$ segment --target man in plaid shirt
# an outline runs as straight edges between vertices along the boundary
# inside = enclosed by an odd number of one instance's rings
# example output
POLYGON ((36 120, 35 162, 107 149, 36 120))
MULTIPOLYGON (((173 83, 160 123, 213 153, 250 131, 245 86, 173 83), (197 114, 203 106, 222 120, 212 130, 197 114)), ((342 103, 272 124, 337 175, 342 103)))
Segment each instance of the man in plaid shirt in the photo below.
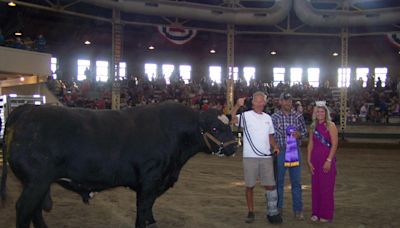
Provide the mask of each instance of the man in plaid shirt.
POLYGON ((278 173, 277 178, 278 200, 278 208, 282 213, 284 194, 284 179, 286 170, 289 169, 290 176, 294 216, 299 220, 304 220, 303 209, 301 184, 300 147, 301 139, 307 136, 307 131, 304 119, 301 113, 299 113, 292 109, 292 96, 288 93, 281 93, 279 101, 280 109, 271 116, 275 130, 274 138, 280 148, 280 152, 277 161, 277 167, 278 173), (294 161, 288 161, 288 159, 294 159, 294 161), (290 144, 290 149, 286 147, 290 144), (289 152, 292 157, 289 157, 289 152))

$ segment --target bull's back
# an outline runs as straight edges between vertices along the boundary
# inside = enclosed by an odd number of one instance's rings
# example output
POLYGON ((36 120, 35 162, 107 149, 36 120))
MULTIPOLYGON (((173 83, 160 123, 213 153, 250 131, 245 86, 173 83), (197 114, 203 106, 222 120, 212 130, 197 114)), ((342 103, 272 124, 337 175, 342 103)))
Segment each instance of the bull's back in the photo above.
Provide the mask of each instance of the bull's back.
POLYGON ((77 155, 73 153, 83 152, 90 149, 95 150, 95 148, 88 148, 88 145, 93 146, 107 143, 108 138, 107 135, 117 126, 117 122, 124 121, 123 115, 115 111, 100 111, 52 106, 25 106, 17 109, 11 113, 6 125, 6 135, 7 147, 11 154, 22 153, 33 150, 35 155, 41 154, 58 156, 77 155))
POLYGON ((41 179, 46 178, 53 180, 63 177, 71 178, 79 183, 87 181, 91 182, 102 181, 109 185, 110 177, 105 177, 104 173, 110 176, 119 169, 119 166, 113 164, 110 168, 110 158, 117 157, 116 160, 121 160, 113 153, 119 150, 120 140, 124 136, 113 129, 123 129, 128 123, 124 125, 116 124, 121 121, 126 122, 124 113, 110 110, 104 111, 60 107, 54 106, 26 106, 15 110, 10 117, 7 127, 7 150, 9 154, 9 163, 16 176, 22 181, 34 178, 32 177, 39 174, 41 179))
MULTIPOLYGON (((25 114, 23 113, 28 113, 32 111, 33 110, 35 106, 30 104, 27 104, 16 107, 11 113, 10 113, 6 121, 6 123, 5 127, 14 125, 19 118, 25 114)), ((7 134, 7 132, 4 133, 7 134)))
POLYGON ((194 128, 193 114, 191 109, 175 103, 166 103, 164 104, 144 107, 125 112, 108 110, 102 111, 52 106, 43 106, 25 105, 17 107, 11 114, 8 119, 6 125, 6 139, 8 149, 12 144, 20 146, 27 145, 41 147, 54 147, 53 150, 64 150, 71 154, 88 151, 93 151, 92 154, 102 150, 111 149, 117 149, 122 146, 129 147, 133 144, 142 144, 148 140, 149 146, 153 146, 154 138, 161 140, 167 140, 164 135, 171 134, 171 130, 176 132, 180 127, 187 128, 194 128), (186 122, 186 124, 181 124, 178 122, 186 122))
POLYGON ((72 145, 77 145, 80 150, 79 145, 84 148, 84 143, 94 143, 95 140, 99 144, 106 143, 108 138, 113 135, 115 129, 119 129, 123 131, 130 123, 128 116, 121 112, 108 110, 101 111, 86 109, 71 108, 52 106, 25 106, 20 109, 16 109, 12 114, 7 122, 7 137, 11 136, 11 142, 25 143, 32 145, 36 145, 40 144, 42 148, 46 144, 56 144, 60 149, 65 148, 72 149, 72 145))
POLYGON ((18 108, 11 114, 7 124, 8 151, 10 155, 10 165, 15 173, 22 172, 20 176, 32 175, 32 166, 37 166, 37 169, 51 168, 51 173, 60 177, 70 177, 78 181, 95 183, 102 182, 107 185, 111 183, 122 183, 130 180, 116 178, 134 176, 136 171, 149 161, 162 166, 168 166, 169 157, 174 156, 178 141, 178 132, 187 128, 195 128, 193 110, 187 107, 173 103, 166 103, 159 105, 153 105, 126 111, 101 111, 51 106, 25 106, 18 108), (118 175, 124 173, 128 175, 118 175))

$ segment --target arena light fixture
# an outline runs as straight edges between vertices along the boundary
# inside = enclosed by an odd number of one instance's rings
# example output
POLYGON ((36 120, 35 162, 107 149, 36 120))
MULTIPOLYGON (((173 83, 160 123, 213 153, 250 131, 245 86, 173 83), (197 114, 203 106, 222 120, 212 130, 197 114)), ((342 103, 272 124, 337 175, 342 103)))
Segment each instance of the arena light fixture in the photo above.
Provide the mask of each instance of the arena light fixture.
POLYGON ((22 33, 20 32, 15 32, 14 35, 17 36, 22 36, 22 33))
POLYGON ((8 6, 15 7, 17 5, 12 1, 11 0, 8 4, 8 6))
POLYGON ((335 52, 331 55, 334 56, 335 56, 335 57, 339 55, 337 52, 335 52))
POLYGON ((211 53, 213 54, 217 52, 216 51, 215 49, 211 49, 210 52, 211 53))
POLYGON ((271 51, 270 54, 272 55, 276 55, 278 53, 275 51, 271 51))
POLYGON ((147 48, 150 50, 154 50, 156 48, 152 45, 151 45, 147 48))
POLYGON ((92 43, 88 40, 87 40, 83 43, 86 45, 90 45, 92 43))

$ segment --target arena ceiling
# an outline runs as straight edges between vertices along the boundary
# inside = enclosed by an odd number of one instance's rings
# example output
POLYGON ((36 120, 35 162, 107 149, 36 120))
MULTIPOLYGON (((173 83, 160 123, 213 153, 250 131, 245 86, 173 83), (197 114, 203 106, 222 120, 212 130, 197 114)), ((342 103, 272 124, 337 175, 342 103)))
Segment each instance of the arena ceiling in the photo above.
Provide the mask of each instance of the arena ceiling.
POLYGON ((145 27, 152 27, 160 25, 181 25, 182 27, 218 33, 226 33, 227 24, 234 24, 236 34, 250 34, 310 35, 317 36, 338 36, 342 28, 348 26, 350 36, 361 36, 400 32, 400 0, 394 0, 245 0, 106 0, 23 0, 13 1, 18 7, 8 7, 7 3, 11 0, 0 0, 1 4, 0 11, 0 25, 5 35, 13 33, 18 30, 29 27, 34 21, 39 21, 43 24, 60 22, 67 29, 69 24, 73 25, 90 24, 94 27, 110 26, 113 21, 113 9, 120 11, 120 23, 126 26, 131 26, 140 31, 146 31, 145 27))
MULTIPOLYGON (((272 46, 280 52, 280 41, 290 42, 294 39, 299 40, 301 44, 310 46, 316 39, 325 40, 325 52, 340 51, 340 41, 339 37, 343 28, 348 27, 350 37, 373 36, 378 37, 389 33, 396 34, 400 37, 400 0, 185 0, 26 0, 13 1, 18 6, 14 7, 8 7, 9 0, 0 0, 0 28, 5 37, 10 39, 14 37, 14 33, 21 31, 25 37, 30 37, 33 41, 39 33, 45 35, 50 52, 56 55, 62 53, 80 53, 81 48, 89 48, 82 44, 88 37, 92 42, 91 49, 95 55, 111 52, 112 39, 111 34, 113 23, 117 22, 122 24, 124 28, 124 41, 123 46, 126 51, 145 56, 145 51, 132 52, 131 50, 147 50, 148 44, 154 44, 167 53, 181 52, 186 53, 203 53, 204 49, 215 46, 226 47, 227 24, 234 24, 236 36, 235 41, 241 44, 234 47, 237 52, 243 51, 265 49, 272 46), (188 29, 194 29, 198 31, 196 38, 188 45, 173 45, 164 39, 160 39, 160 35, 156 29, 161 25, 181 26, 188 29), (113 15, 117 10, 120 14, 120 20, 116 20, 113 15)), ((208 52, 204 52, 204 57, 209 57, 208 52)), ((293 53, 286 51, 286 55, 293 53)), ((1 80, 4 75, 0 75, 1 80)))

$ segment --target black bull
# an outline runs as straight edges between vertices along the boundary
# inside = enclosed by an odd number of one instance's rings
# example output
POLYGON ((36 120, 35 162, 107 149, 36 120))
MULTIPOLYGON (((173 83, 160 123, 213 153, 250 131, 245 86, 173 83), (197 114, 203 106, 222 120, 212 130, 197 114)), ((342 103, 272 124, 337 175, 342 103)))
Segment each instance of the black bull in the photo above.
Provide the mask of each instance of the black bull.
MULTIPOLYGON (((28 228, 31 222, 37 227, 47 227, 42 216, 42 209, 51 209, 50 186, 54 182, 82 195, 84 201, 88 199, 90 192, 98 192, 112 187, 125 186, 137 192, 137 206, 136 227, 155 226, 152 210, 155 200, 175 183, 184 164, 199 151, 217 151, 221 154, 232 155, 237 147, 230 127, 219 120, 216 110, 199 112, 175 102, 167 102, 162 104, 145 106, 122 111, 100 111, 49 106, 24 105, 17 108, 12 112, 7 121, 3 146, 3 156, 8 158, 10 167, 24 186, 16 205, 17 220, 15 225, 19 228, 28 228)), ((4 201, 5 197, 7 166, 4 158, 1 194, 4 201)))

